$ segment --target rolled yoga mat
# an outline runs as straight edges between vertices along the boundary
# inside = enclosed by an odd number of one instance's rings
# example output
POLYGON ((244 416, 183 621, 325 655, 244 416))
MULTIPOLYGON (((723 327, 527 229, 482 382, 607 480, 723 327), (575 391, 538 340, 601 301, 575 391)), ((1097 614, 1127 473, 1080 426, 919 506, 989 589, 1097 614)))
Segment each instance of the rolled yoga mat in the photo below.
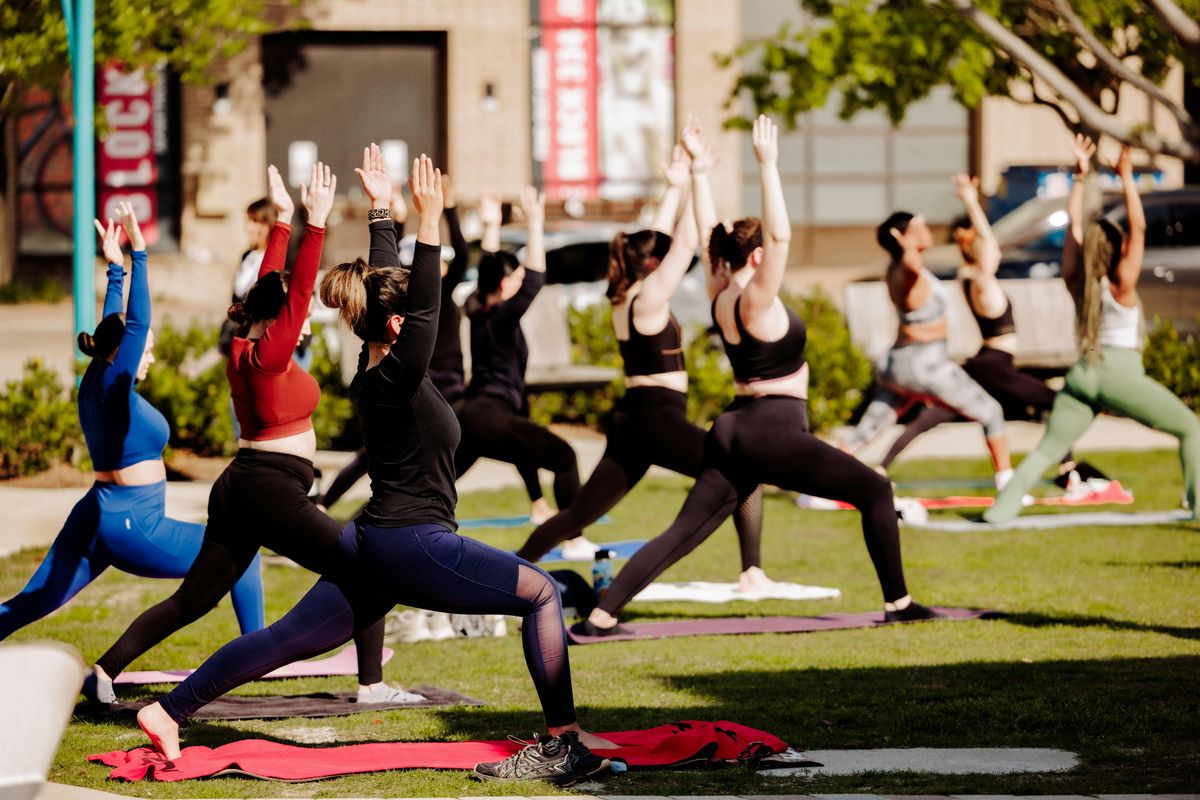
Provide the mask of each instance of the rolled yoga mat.
MULTIPOLYGON (((733 618, 710 618, 651 623, 631 623, 622 625, 630 630, 629 634, 605 636, 590 636, 580 633, 578 625, 568 628, 568 638, 571 644, 580 644, 696 636, 772 633, 808 633, 818 631, 877 627, 902 623, 884 623, 883 611, 852 614, 836 613, 819 616, 788 616, 733 618)), ((934 607, 951 616, 952 620, 969 620, 998 615, 994 612, 973 609, 934 607)))
POLYGON ((1021 515, 1007 522, 994 524, 963 519, 932 519, 918 525, 905 523, 911 527, 928 530, 957 533, 989 532, 1011 530, 1040 530, 1087 526, 1138 526, 1168 524, 1191 520, 1191 511, 1180 510, 1176 511, 1133 512, 1078 512, 1055 514, 1037 514, 1021 515))
MULTIPOLYGON (((357 654, 353 646, 349 645, 334 655, 319 659, 295 662, 268 673, 262 679, 340 676, 358 676, 357 654)), ((114 680, 114 684, 129 685, 138 685, 168 683, 178 683, 193 673, 192 669, 161 671, 124 671, 114 680)), ((382 663, 386 664, 395 653, 391 648, 383 647, 382 663)))
MULTIPOLYGON (((524 744, 504 741, 430 742, 385 742, 329 747, 306 747, 251 739, 231 743, 215 748, 196 746, 183 748, 180 758, 170 762, 149 747, 90 755, 87 760, 112 766, 109 780, 138 781, 144 779, 175 781, 235 774, 273 780, 302 781, 386 770, 420 768, 470 770, 478 763, 504 759, 520 750, 524 744)), ((731 722, 682 721, 645 730, 596 734, 620 746, 616 749, 596 751, 608 759, 624 761, 630 768, 691 766, 752 761, 787 749, 787 743, 772 734, 731 722)))
MULTIPOLYGON (((645 544, 647 540, 628 540, 622 541, 598 544, 601 549, 606 549, 615 553, 615 558, 622 559, 630 558, 645 544)), ((563 555, 561 548, 557 547, 550 551, 542 558, 540 562, 561 562, 568 561, 563 555)), ((594 559, 589 556, 583 559, 576 559, 574 561, 590 563, 594 559)))
POLYGON ((776 582, 768 591, 757 593, 740 592, 738 584, 694 581, 674 583, 653 583, 633 598, 635 602, 697 602, 718 604, 739 601, 755 601, 769 599, 796 600, 811 600, 834 599, 841 597, 841 591, 835 588, 776 582))
MULTIPOLYGON (((305 718, 315 718, 423 707, 464 705, 481 706, 485 704, 455 691, 424 685, 409 690, 426 698, 424 702, 370 704, 358 705, 355 692, 317 693, 287 696, 224 696, 202 708, 194 715, 193 719, 222 720, 305 718)), ((157 701, 158 698, 148 697, 133 702, 117 704, 111 709, 118 713, 135 713, 143 707, 157 701)))

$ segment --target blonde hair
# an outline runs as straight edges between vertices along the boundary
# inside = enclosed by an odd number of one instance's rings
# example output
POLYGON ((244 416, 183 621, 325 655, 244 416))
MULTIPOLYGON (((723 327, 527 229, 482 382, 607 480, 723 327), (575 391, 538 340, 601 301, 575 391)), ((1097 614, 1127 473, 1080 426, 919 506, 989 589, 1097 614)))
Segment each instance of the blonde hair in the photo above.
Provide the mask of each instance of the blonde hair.
POLYGON ((1110 220, 1100 219, 1089 226, 1085 233, 1082 251, 1082 270, 1077 270, 1074 284, 1071 288, 1076 307, 1076 326, 1081 354, 1091 363, 1101 360, 1103 355, 1099 343, 1099 333, 1103 308, 1103 282, 1119 263, 1124 236, 1120 229, 1110 220))
POLYGON ((363 334, 367 309, 367 289, 366 282, 373 269, 361 257, 354 261, 340 264, 329 270, 323 277, 320 287, 320 296, 323 303, 330 308, 338 310, 339 316, 343 323, 362 338, 366 339, 363 334))

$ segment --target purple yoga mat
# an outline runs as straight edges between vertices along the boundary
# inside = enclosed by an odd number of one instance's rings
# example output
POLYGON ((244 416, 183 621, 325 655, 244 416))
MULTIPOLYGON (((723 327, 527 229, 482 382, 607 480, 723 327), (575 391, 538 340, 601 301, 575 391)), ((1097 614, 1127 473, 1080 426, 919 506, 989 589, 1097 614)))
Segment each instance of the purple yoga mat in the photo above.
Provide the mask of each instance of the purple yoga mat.
MULTIPOLYGON (((622 626, 632 630, 629 635, 595 636, 582 635, 573 627, 567 632, 571 644, 583 644, 690 636, 771 633, 804 633, 818 631, 873 627, 896 623, 885 623, 882 611, 855 614, 835 613, 818 616, 788 616, 733 618, 706 618, 654 623, 633 623, 622 626)), ((939 611, 947 614, 954 620, 976 619, 996 614, 990 611, 973 609, 934 607, 939 611)))
MULTIPOLYGON (((356 653, 353 646, 347 646, 335 654, 321 659, 294 662, 269 673, 262 679, 338 676, 354 676, 358 674, 356 653)), ((124 671, 114 680, 114 684, 137 685, 181 682, 195 671, 191 669, 162 671, 124 671)), ((386 664, 395 653, 392 649, 384 647, 382 663, 386 664)))

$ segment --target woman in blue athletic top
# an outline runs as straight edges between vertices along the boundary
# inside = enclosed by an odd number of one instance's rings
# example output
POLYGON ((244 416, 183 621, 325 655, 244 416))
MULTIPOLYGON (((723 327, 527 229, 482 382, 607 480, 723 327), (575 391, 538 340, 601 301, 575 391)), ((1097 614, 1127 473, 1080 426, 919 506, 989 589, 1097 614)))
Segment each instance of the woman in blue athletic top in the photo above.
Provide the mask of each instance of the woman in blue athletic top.
MULTIPOLYGON (((111 565, 140 577, 183 578, 198 553, 205 526, 165 517, 166 472, 161 455, 170 435, 166 418, 135 391, 136 382, 144 378, 152 362, 151 301, 144 239, 130 204, 122 203, 119 209, 120 222, 132 243, 132 266, 127 314, 121 314, 124 273, 119 230, 110 218, 106 229, 97 219, 96 224, 110 268, 102 318, 93 335, 79 334, 79 349, 93 358, 83 377, 78 394, 79 419, 93 464, 95 483, 74 509, 33 577, 19 594, 0 606, 0 639, 58 609, 111 565)), ((230 592, 240 627, 246 633, 264 626, 260 566, 257 557, 230 592)), ((100 692, 101 700, 114 700, 107 676, 93 675, 108 690, 100 692)))

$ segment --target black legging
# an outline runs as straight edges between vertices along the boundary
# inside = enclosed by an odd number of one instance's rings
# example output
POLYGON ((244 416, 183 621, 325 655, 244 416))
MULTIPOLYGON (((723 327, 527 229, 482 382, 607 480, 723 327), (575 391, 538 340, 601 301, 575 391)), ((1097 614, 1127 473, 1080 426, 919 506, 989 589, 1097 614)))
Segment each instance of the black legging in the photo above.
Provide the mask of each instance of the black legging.
POLYGON ((806 431, 806 403, 794 397, 775 396, 758 398, 738 397, 715 421, 705 440, 704 468, 671 527, 640 549, 620 572, 598 607, 614 615, 660 574, 700 545, 760 483, 821 497, 848 502, 861 512, 865 541, 887 603, 907 595, 902 565, 898 526, 889 482, 857 459, 824 442, 806 431))
POLYGON ((351 553, 353 565, 341 579, 322 578, 290 612, 267 628, 245 635, 221 648, 161 701, 163 708, 177 723, 187 721, 197 710, 232 689, 288 662, 324 653, 340 645, 396 603, 451 613, 494 613, 523 617, 522 639, 525 658, 549 727, 568 725, 576 721, 566 640, 557 585, 543 570, 508 553, 457 534, 436 523, 386 529, 352 521, 342 533, 342 552, 351 553))
MULTIPOLYGON (((1042 380, 1015 367, 1013 355, 1009 352, 985 346, 963 364, 963 370, 1004 407, 1007 416, 1019 417, 1049 412, 1057 393, 1042 380)), ((958 412, 936 404, 930 404, 920 411, 916 418, 905 427, 900 437, 894 442, 881 462, 881 466, 886 469, 912 441, 925 432, 959 417, 958 412)), ((1069 452, 1063 462, 1072 459, 1069 452)))
MULTIPOLYGON (((534 563, 558 544, 575 537, 618 503, 641 479, 653 464, 693 478, 701 473, 706 432, 687 420, 687 394, 662 387, 636 387, 628 389, 619 402, 610 421, 604 455, 572 503, 534 531, 517 554, 534 563)), ((735 515, 735 524, 741 548, 742 570, 761 566, 762 493, 759 486, 739 506, 735 515)))
MULTIPOLYGON (((341 563, 337 545, 343 525, 317 509, 306 495, 314 477, 312 462, 297 456, 243 449, 215 482, 209 496, 208 520, 201 549, 178 590, 170 597, 142 613, 96 664, 114 678, 133 661, 167 637, 210 611, 239 578, 263 545, 319 574, 327 574, 341 563)), ((382 681, 382 654, 384 623, 382 612, 370 625, 362 626, 354 639, 358 654, 359 682, 365 686, 382 681)))
POLYGON ((554 473, 554 496, 559 510, 568 507, 579 491, 580 483, 575 452, 565 440, 520 414, 505 400, 486 393, 463 398, 454 407, 461 426, 461 440, 455 455, 456 474, 461 477, 481 456, 507 463, 547 469, 554 473))

